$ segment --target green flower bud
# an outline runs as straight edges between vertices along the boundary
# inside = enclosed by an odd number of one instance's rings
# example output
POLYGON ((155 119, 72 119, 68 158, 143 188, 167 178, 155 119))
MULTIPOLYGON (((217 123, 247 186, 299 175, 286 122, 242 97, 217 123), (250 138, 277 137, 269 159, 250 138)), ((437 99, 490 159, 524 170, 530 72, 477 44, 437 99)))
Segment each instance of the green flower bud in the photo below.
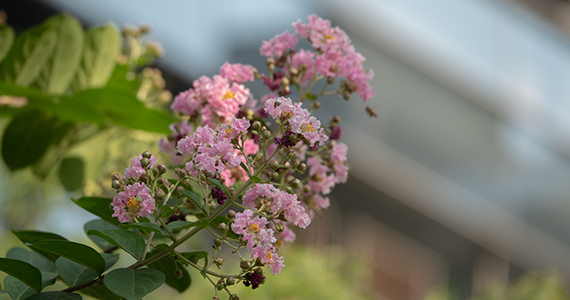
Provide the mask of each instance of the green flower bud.
POLYGON ((227 224, 223 223, 220 223, 218 227, 218 231, 223 232, 227 232, 229 228, 227 224))
POLYGON ((259 131, 261 128, 261 122, 257 121, 254 121, 252 125, 252 129, 255 130, 259 131))
POLYGON ((221 239, 217 238, 214 240, 214 246, 215 244, 216 248, 221 246, 223 243, 223 241, 221 239))
POLYGON ((219 257, 215 259, 214 262, 218 267, 222 266, 224 262, 224 259, 220 257, 219 257))
POLYGON ((303 173, 304 173, 307 167, 305 163, 303 162, 302 162, 296 167, 298 168, 296 168, 298 172, 302 174, 303 173))
POLYGON ((146 169, 150 164, 151 163, 149 159, 148 158, 144 158, 139 162, 141 162, 141 166, 146 169))
POLYGON ((153 178, 154 176, 155 178, 161 175, 159 170, 155 168, 156 169, 152 169, 153 178))
POLYGON ((163 164, 158 164, 157 167, 158 171, 159 169, 160 175, 161 175, 166 173, 167 171, 167 167, 163 164))
POLYGON ((286 184, 288 184, 292 183, 295 179, 295 177, 291 176, 287 176, 286 180, 286 184))
POLYGON ((274 179, 279 177, 279 173, 275 172, 274 171, 271 175, 272 179, 273 177, 274 179))
POLYGON ((233 294, 230 296, 230 300, 240 300, 240 299, 237 294, 233 294))
POLYGON ((112 183, 112 188, 115 189, 119 189, 121 188, 121 184, 119 180, 113 180, 112 183))
POLYGON ((301 187, 302 184, 300 180, 298 179, 294 179, 290 185, 290 186, 294 188, 298 188, 301 187))
POLYGON ((240 268, 244 270, 248 270, 250 267, 250 265, 248 261, 244 260, 243 259, 240 263, 240 268))
POLYGON ((266 140, 270 139, 272 136, 271 132, 267 130, 268 131, 264 131, 262 134, 262 137, 266 140))
POLYGON ((157 189, 154 197, 155 200, 160 200, 164 199, 165 195, 166 196, 163 190, 161 189, 157 189))
POLYGON ((287 153, 287 157, 288 159, 292 159, 294 158, 296 154, 293 150, 289 150, 288 155, 287 153))
POLYGON ((233 277, 230 277, 226 278, 226 285, 229 286, 234 285, 235 283, 235 279, 233 277))
POLYGON ((152 155, 148 150, 142 153, 142 157, 145 158, 150 159, 152 155))
POLYGON ((227 213, 226 215, 227 219, 232 220, 235 218, 236 213, 235 211, 230 209, 227 213))
POLYGON ((269 167, 274 170, 278 168, 279 167, 279 163, 275 160, 271 160, 269 164, 269 167))
POLYGON ((293 194, 293 191, 291 187, 285 187, 285 191, 290 194, 293 194))

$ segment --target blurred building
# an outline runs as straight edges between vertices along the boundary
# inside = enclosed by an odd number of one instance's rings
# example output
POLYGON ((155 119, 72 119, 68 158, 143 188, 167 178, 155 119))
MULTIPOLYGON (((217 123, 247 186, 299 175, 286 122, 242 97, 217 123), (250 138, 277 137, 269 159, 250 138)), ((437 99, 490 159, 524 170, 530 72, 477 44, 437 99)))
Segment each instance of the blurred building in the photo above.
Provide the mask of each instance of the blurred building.
MULTIPOLYGON (((315 246, 331 243, 343 244, 369 263, 375 271, 367 286, 380 299, 420 299, 436 284, 448 285, 460 297, 511 279, 530 269, 555 269, 570 283, 570 131, 570 84, 569 6, 566 1, 435 0, 431 1, 410 0, 252 1, 203 2, 99 1, 46 0, 41 3, 21 1, 39 8, 45 5, 77 15, 88 25, 113 21, 118 24, 147 22, 154 24, 155 36, 164 46, 166 55, 160 66, 170 72, 174 92, 189 87, 191 80, 201 75, 213 76, 224 61, 249 63, 263 70, 265 61, 257 54, 260 42, 291 28, 288 24, 316 12, 347 31, 357 48, 367 59, 365 66, 376 73, 372 85, 377 96, 364 105, 359 98, 347 102, 331 97, 324 100, 320 117, 326 119, 339 114, 343 120, 344 141, 348 144, 352 176, 347 184, 337 187, 331 197, 334 203, 328 214, 318 220, 300 239, 315 246), (366 104, 377 112, 379 118, 367 118, 365 111, 366 104)), ((261 91, 260 85, 251 88, 261 91)))

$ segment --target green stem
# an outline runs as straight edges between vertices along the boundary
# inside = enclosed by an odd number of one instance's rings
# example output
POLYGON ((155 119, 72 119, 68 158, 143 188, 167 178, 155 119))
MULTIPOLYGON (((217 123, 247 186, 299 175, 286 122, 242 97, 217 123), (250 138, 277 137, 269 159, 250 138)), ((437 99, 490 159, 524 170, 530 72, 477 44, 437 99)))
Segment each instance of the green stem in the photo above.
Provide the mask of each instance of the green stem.
MULTIPOLYGON (((172 252, 185 262, 187 263, 196 269, 200 271, 204 271, 204 269, 188 259, 181 254, 176 251, 174 251, 172 252)), ((241 275, 225 275, 214 272, 209 270, 205 270, 205 272, 209 274, 220 278, 238 277, 241 275)))

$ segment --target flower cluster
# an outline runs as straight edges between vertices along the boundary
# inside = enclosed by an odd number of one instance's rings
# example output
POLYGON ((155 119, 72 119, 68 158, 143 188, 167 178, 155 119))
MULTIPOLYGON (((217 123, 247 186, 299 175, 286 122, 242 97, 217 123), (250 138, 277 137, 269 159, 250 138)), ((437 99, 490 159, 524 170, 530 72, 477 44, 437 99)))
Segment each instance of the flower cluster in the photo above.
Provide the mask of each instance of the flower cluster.
MULTIPOLYGON (((328 196, 336 184, 346 182, 349 171, 347 161, 347 145, 339 141, 342 136, 339 116, 323 124, 303 105, 305 100, 312 101, 311 112, 321 105, 316 99, 328 95, 342 95, 346 100, 351 93, 358 93, 365 101, 374 96, 368 83, 373 73, 362 68, 364 58, 355 51, 346 33, 337 27, 331 27, 330 22, 313 15, 306 24, 300 21, 293 24, 296 33, 286 32, 264 42, 260 49, 261 54, 267 57, 268 73, 263 74, 249 65, 225 63, 213 78, 201 77, 193 83, 193 87, 175 97, 170 109, 181 114, 184 120, 171 125, 172 134, 160 140, 159 149, 172 157, 175 179, 166 180, 161 177, 168 171, 165 166, 157 163, 157 159, 147 152, 133 159, 122 178, 115 174, 113 185, 118 194, 112 202, 115 217, 122 223, 137 221, 147 222, 154 221, 153 230, 168 235, 177 245, 205 227, 214 235, 214 257, 222 247, 231 247, 233 253, 239 253, 241 272, 230 276, 221 275, 217 284, 210 280, 218 291, 224 289, 233 297, 228 288, 237 281, 255 289, 265 282, 263 267, 267 265, 273 275, 279 274, 284 266, 284 258, 278 249, 285 243, 293 242, 297 236, 294 230, 307 228, 317 213, 331 205, 328 196), (262 97, 259 106, 244 82, 260 80, 273 92, 262 97), (300 38, 308 39, 314 49, 295 51, 300 38), (314 83, 325 78, 323 91, 319 94, 310 93, 314 83), (189 235, 182 235, 169 222, 176 222, 184 228, 193 228, 189 235), (284 95, 290 95, 292 86, 299 89, 300 98, 296 102, 284 95), (331 91, 325 89, 333 85, 337 76, 346 78, 331 91), (199 219, 202 226, 185 221, 189 216, 199 219), (230 204, 242 210, 238 212, 229 209, 230 204), (240 251, 249 251, 249 258, 242 256, 240 251)), ((213 264, 219 267, 225 261, 217 256, 202 268, 193 262, 184 261, 209 276, 216 274, 206 270, 213 264)), ((149 235, 147 245, 153 245, 149 235)))

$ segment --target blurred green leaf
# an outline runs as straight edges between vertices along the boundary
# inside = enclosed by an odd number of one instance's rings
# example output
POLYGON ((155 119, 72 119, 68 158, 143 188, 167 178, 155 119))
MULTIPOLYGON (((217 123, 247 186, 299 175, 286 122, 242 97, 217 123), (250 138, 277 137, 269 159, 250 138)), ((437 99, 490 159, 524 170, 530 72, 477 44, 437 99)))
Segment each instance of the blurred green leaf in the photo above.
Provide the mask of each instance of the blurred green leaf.
POLYGON ((52 56, 56 40, 57 33, 52 29, 43 26, 39 26, 27 30, 16 37, 14 44, 3 61, 0 72, 0 78, 5 81, 13 82, 21 86, 27 87, 33 83, 38 77, 41 71, 48 60, 52 56))
POLYGON ((25 299, 29 300, 81 300, 82 298, 79 294, 71 293, 67 293, 59 291, 53 291, 49 292, 43 292, 32 296, 28 298, 25 299))
MULTIPOLYGON (((5 288, 7 292, 12 299, 25 299, 30 296, 38 293, 21 281, 9 275, 7 275, 4 281, 5 288)), ((54 284, 59 274, 55 273, 47 272, 41 272, 42 282, 42 289, 46 287, 54 284)))
MULTIPOLYGON (((175 289, 181 293, 187 289, 191 284, 191 278, 188 272, 184 267, 184 266, 177 262, 170 256, 165 256, 160 259, 148 265, 148 267, 157 270, 161 272, 165 275, 165 283, 175 289)), ((148 254, 149 257, 159 252, 161 250, 157 249, 148 254)))
POLYGON ((126 126, 130 128, 153 132, 166 134, 170 133, 169 125, 175 121, 172 116, 164 112, 147 108, 144 104, 137 99, 134 93, 127 93, 109 88, 102 88, 100 89, 92 89, 79 92, 75 94, 74 98, 97 107, 104 111, 105 115, 108 116, 113 123, 126 126))
POLYGON ((129 71, 129 67, 126 65, 121 65, 117 64, 114 69, 107 83, 106 88, 128 94, 136 95, 136 94, 141 84, 140 78, 139 80, 134 73, 129 71))
POLYGON ((116 225, 120 224, 116 218, 112 217, 112 211, 110 207, 112 200, 111 198, 93 197, 83 197, 76 200, 72 199, 73 202, 84 209, 106 221, 116 225))
POLYGON ((84 171, 85 165, 82 158, 78 157, 69 157, 62 160, 59 168, 58 176, 62 184, 66 190, 70 191, 74 191, 82 187, 84 179, 84 171))
POLYGON ((3 59, 10 49, 13 43, 14 39, 14 31, 9 25, 5 24, 0 26, 0 61, 1 63, 3 59))
POLYGON ((2 138, 2 157, 7 166, 13 171, 32 165, 39 160, 48 147, 51 140, 52 122, 42 113, 38 111, 30 111, 16 116, 7 127, 2 138))
POLYGON ((35 267, 28 263, 19 260, 4 258, 0 258, 0 271, 4 272, 10 275, 19 280, 37 292, 41 291, 42 287, 42 281, 41 272, 35 267))
POLYGON ((101 237, 110 243, 124 250, 131 255, 137 260, 141 258, 145 248, 146 244, 143 238, 139 234, 135 232, 122 229, 118 229, 114 230, 89 230, 87 235, 93 235, 101 237))
MULTIPOLYGON (((66 240, 65 238, 59 235, 52 233, 48 232, 34 231, 12 231, 15 236, 21 241, 26 244, 32 244, 37 242, 41 240, 66 240)), ((57 260, 57 256, 47 252, 35 249, 32 249, 36 252, 53 261, 57 260)))
POLYGON ((39 76, 37 83, 41 90, 47 94, 61 94, 65 93, 79 65, 83 47, 84 33, 82 26, 75 18, 65 14, 61 14, 52 17, 45 22, 43 26, 52 30, 57 33, 56 42, 52 55, 43 67, 39 76))
MULTIPOLYGON (((71 286, 76 286, 87 282, 95 278, 99 275, 95 271, 75 262, 63 257, 59 257, 56 262, 57 269, 63 280, 71 286)), ((105 270, 109 269, 113 265, 118 261, 119 255, 103 253, 100 253, 105 261, 105 270)))
POLYGON ((197 193, 191 191, 183 190, 180 192, 189 198, 193 203, 197 205, 200 210, 205 214, 206 214, 205 206, 204 201, 197 193))
POLYGON ((207 218, 203 218, 194 222, 182 221, 174 221, 168 224, 167 225, 168 230, 172 232, 177 231, 178 231, 189 228, 198 226, 204 228, 208 227, 208 222, 207 218))
POLYGON ((305 96, 306 99, 309 100, 315 100, 317 99, 316 95, 309 93, 308 92, 305 96))
POLYGON ((54 262, 51 261, 38 253, 29 250, 24 248, 18 247, 13 247, 6 253, 6 258, 17 259, 28 263, 37 268, 41 271, 50 272, 55 272, 56 270, 54 262))
POLYGON ((124 268, 122 269, 117 269, 110 272, 104 277, 105 286, 115 294, 128 300, 138 300, 159 287, 165 282, 165 275, 161 272, 157 270, 147 268, 141 269, 132 269, 124 268))
POLYGON ((77 91, 89 88, 97 88, 104 87, 107 83, 112 74, 115 67, 117 58, 121 50, 121 43, 119 34, 111 24, 104 27, 89 29, 86 34, 80 66, 76 73, 75 79, 72 84, 73 88, 77 91))
POLYGON ((105 269, 105 261, 99 253, 90 247, 85 245, 69 241, 55 240, 42 240, 31 245, 31 249, 36 249, 51 253, 58 256, 62 256, 87 267, 95 271, 100 275, 105 269))
POLYGON ((50 135, 50 143, 47 149, 39 160, 32 166, 33 173, 42 179, 45 179, 46 177, 55 166, 60 163, 69 143, 75 132, 76 126, 72 123, 55 119, 51 119, 51 123, 52 127, 50 135))
POLYGON ((84 231, 87 236, 98 246, 104 251, 109 251, 118 247, 108 242, 104 239, 100 237, 87 235, 88 230, 103 230, 120 229, 119 227, 104 220, 100 219, 96 219, 89 222, 84 225, 84 231))
POLYGON ((106 300, 119 300, 123 299, 116 295, 103 285, 95 285, 78 291, 86 295, 97 299, 106 300))
POLYGON ((168 236, 168 233, 162 229, 157 225, 153 223, 130 223, 132 224, 128 224, 124 225, 124 227, 129 228, 136 228, 145 231, 152 231, 163 235, 168 236))

